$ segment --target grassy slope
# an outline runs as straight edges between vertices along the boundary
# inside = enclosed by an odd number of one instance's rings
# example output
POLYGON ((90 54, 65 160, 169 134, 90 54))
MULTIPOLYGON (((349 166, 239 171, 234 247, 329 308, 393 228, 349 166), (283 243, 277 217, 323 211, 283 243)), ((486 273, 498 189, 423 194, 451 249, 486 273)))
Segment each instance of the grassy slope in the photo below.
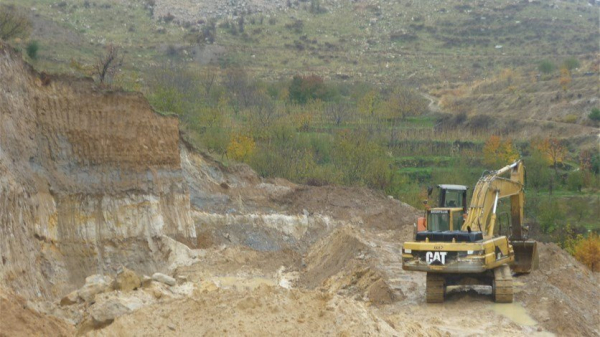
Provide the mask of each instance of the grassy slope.
MULTIPOLYGON (((245 34, 232 35, 225 27, 218 28, 216 43, 226 49, 225 60, 248 67, 258 76, 270 79, 287 78, 298 72, 316 73, 328 78, 390 83, 399 80, 412 83, 466 80, 487 75, 505 67, 524 66, 533 67, 544 58, 560 61, 567 56, 589 54, 597 51, 598 32, 596 28, 597 11, 583 2, 558 2, 558 8, 552 7, 549 2, 517 3, 513 1, 472 2, 423 0, 423 1, 336 3, 322 2, 327 13, 311 14, 301 5, 283 12, 246 15, 245 34), (304 27, 298 31, 287 27, 296 20, 302 20, 304 27), (273 16, 277 22, 271 26, 266 16, 273 16), (260 25, 260 16, 266 17, 260 25)), ((185 28, 174 23, 159 23, 151 17, 142 0, 67 0, 60 2, 49 0, 20 0, 19 5, 35 8, 36 21, 39 28, 34 35, 42 44, 38 68, 66 71, 71 57, 84 64, 92 63, 96 55, 102 51, 102 45, 110 42, 123 46, 127 53, 126 70, 141 77, 146 66, 166 60, 165 48, 170 44, 187 51, 187 56, 180 52, 182 58, 192 59, 196 43, 184 38, 196 25, 185 28), (48 26, 53 26, 52 21, 57 26, 51 34, 46 33, 48 26), (165 28, 165 33, 158 33, 159 27, 165 28)))

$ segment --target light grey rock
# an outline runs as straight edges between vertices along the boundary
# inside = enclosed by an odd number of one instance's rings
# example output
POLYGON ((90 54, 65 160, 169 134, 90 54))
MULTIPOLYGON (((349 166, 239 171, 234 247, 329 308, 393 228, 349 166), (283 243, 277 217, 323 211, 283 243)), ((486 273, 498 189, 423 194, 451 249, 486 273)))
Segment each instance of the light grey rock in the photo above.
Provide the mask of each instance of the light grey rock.
POLYGON ((159 282, 166 284, 170 286, 174 286, 176 284, 176 280, 174 278, 164 274, 160 273, 154 273, 152 277, 153 280, 159 282))
POLYGON ((104 292, 112 290, 113 281, 111 277, 99 274, 95 274, 90 276, 86 278, 86 283, 82 288, 78 290, 78 294, 80 298, 87 302, 93 301, 96 295, 104 292))

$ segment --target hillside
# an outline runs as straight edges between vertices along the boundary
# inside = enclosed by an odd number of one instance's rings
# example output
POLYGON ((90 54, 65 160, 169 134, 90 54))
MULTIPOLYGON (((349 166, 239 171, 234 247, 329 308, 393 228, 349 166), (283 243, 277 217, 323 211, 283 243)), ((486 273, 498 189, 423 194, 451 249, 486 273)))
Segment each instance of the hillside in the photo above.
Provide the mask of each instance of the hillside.
POLYGON ((458 82, 470 81, 492 75, 506 67, 535 70, 539 62, 546 59, 558 63, 572 56, 591 62, 597 50, 597 9, 587 1, 480 1, 475 3, 462 1, 323 1, 238 1, 102 0, 24 0, 17 3, 30 11, 34 24, 33 38, 41 43, 37 65, 44 70, 74 71, 73 62, 89 66, 105 45, 112 43, 123 47, 127 55, 125 83, 132 85, 140 78, 145 79, 148 68, 157 62, 176 60, 188 62, 191 70, 212 62, 222 67, 243 66, 256 77, 271 80, 287 79, 298 73, 313 73, 330 80, 384 83, 402 82, 415 86, 425 83, 458 82))
POLYGON ((523 336, 555 334, 585 336, 599 335, 600 278, 555 244, 540 244, 540 270, 516 279, 516 303, 501 306, 490 301, 490 287, 450 289, 446 305, 427 305, 424 301, 425 275, 401 270, 401 243, 410 239, 419 210, 379 192, 360 187, 304 186, 281 179, 262 179, 245 164, 224 165, 180 138, 177 119, 156 114, 139 94, 106 90, 87 81, 67 76, 49 76, 31 69, 12 48, 0 46, 0 115, 0 232, 2 263, 0 270, 0 333, 8 335, 77 335, 102 336, 127 335, 152 336, 212 334, 323 335, 438 335, 458 334, 523 336))

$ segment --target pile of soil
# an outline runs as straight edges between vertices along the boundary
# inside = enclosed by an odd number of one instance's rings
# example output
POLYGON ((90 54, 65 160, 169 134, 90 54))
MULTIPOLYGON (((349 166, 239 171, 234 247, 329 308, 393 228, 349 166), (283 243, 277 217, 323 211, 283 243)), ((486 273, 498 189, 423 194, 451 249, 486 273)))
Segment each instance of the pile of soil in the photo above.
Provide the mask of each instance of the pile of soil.
POLYGON ((17 336, 71 336, 75 334, 75 328, 67 323, 54 317, 39 312, 30 307, 25 299, 11 292, 0 287, 0 337, 17 336))
POLYGON ((547 329, 561 335, 570 335, 587 336, 600 335, 600 274, 591 271, 554 243, 547 244, 538 244, 538 251, 540 259, 540 268, 529 275, 520 276, 514 281, 525 283, 522 292, 517 295, 517 300, 523 301, 528 312, 547 329))
POLYGON ((382 272, 376 268, 372 249, 360 239, 360 234, 356 228, 345 226, 335 230, 332 234, 322 239, 311 247, 310 251, 305 258, 306 268, 301 274, 299 284, 307 288, 317 288, 361 300, 367 300, 375 304, 391 304, 397 299, 394 292, 389 286, 382 272))
POLYGON ((233 289, 225 290, 209 285, 197 292, 190 298, 146 307, 128 315, 116 319, 114 323, 104 329, 91 332, 90 336, 105 336, 128 335, 138 336, 223 335, 241 336, 326 335, 351 336, 366 335, 394 335, 395 331, 386 322, 374 315, 365 304, 345 297, 312 291, 288 290, 275 286, 261 285, 250 291, 241 291, 233 289))
POLYGON ((402 231, 408 240, 412 231, 411 226, 422 213, 411 206, 395 199, 389 197, 379 191, 375 191, 364 188, 328 186, 322 187, 313 187, 303 186, 295 189, 293 193, 289 193, 282 201, 289 205, 290 210, 299 213, 306 210, 312 214, 316 213, 326 215, 338 220, 344 220, 363 227, 388 230, 390 229, 402 231))

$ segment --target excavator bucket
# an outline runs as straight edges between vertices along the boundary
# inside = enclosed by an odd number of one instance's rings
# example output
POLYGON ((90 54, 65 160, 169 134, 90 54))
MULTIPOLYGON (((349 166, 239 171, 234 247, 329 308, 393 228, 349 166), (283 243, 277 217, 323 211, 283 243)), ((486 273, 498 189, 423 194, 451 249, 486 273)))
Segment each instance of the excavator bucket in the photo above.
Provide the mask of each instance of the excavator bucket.
POLYGON ((534 270, 538 269, 539 265, 539 259, 537 249, 537 242, 532 240, 515 240, 510 242, 513 247, 515 255, 515 259, 513 264, 511 265, 511 269, 516 273, 529 273, 534 270))

